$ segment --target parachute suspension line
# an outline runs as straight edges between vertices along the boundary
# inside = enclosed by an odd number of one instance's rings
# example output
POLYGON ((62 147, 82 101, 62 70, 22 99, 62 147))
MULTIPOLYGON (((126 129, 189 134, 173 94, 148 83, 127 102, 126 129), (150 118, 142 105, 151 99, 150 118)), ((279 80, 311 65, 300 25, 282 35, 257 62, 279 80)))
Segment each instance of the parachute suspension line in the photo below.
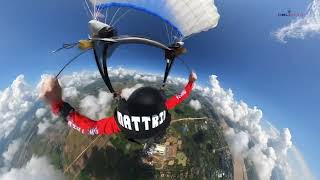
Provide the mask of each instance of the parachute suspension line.
POLYGON ((167 35, 168 41, 169 45, 170 44, 170 40, 169 33, 168 29, 167 24, 165 21, 164 23, 167 35))
POLYGON ((97 11, 97 15, 101 14, 101 12, 103 8, 101 5, 99 5, 97 11))
POLYGON ((171 25, 171 30, 170 35, 171 39, 170 37, 171 40, 170 45, 174 42, 172 42, 173 38, 173 27, 171 25))
POLYGON ((181 64, 185 64, 184 65, 187 69, 189 72, 190 73, 192 73, 193 72, 189 65, 185 62, 186 61, 181 58, 181 57, 177 57, 177 59, 178 59, 183 63, 181 64))
POLYGON ((94 3, 93 8, 94 6, 93 11, 94 11, 93 14, 94 14, 93 17, 96 21, 96 7, 95 9, 96 5, 96 0, 94 0, 94 1, 93 5, 94 3))
POLYGON ((114 13, 112 18, 110 22, 110 24, 112 24, 114 20, 114 19, 119 11, 122 9, 120 8, 119 7, 115 13, 114 13))
POLYGON ((177 33, 176 31, 173 35, 173 42, 175 43, 178 38, 177 37, 177 33))
POLYGON ((87 1, 88 0, 84 0, 85 3, 88 11, 89 11, 92 17, 94 17, 94 16, 91 10, 87 1))
MULTIPOLYGON (((198 26, 199 22, 199 18, 200 20, 199 16, 195 15, 194 11, 193 10, 191 11, 193 15, 197 20, 196 22, 198 23, 198 24, 194 23, 196 24, 193 24, 193 26, 191 28, 192 31, 194 29, 197 24, 198 26)), ((184 2, 186 6, 188 6, 189 9, 191 9, 188 2, 182 1, 183 2, 184 2)), ((188 38, 184 37, 186 38, 183 38, 183 40, 186 40, 190 38, 191 36, 191 34, 188 38)))
POLYGON ((98 19, 101 14, 102 7, 100 6, 94 6, 97 7, 96 10, 95 19, 98 19))
POLYGON ((106 10, 104 23, 106 24, 108 19, 108 7, 106 10))
POLYGON ((88 16, 89 19, 92 19, 92 15, 91 17, 89 13, 90 11, 89 12, 84 1, 82 1, 82 3, 84 10, 85 11, 87 16, 88 16))
POLYGON ((184 38, 183 37, 183 41, 188 40, 190 38, 195 36, 197 34, 192 34, 188 36, 184 38))
POLYGON ((118 20, 114 20, 116 21, 112 24, 110 25, 114 27, 117 23, 131 11, 129 8, 125 13, 124 13, 118 18, 116 19, 118 20))
POLYGON ((177 31, 174 36, 174 40, 179 40, 174 42, 182 41, 183 38, 182 38, 181 34, 177 31))
POLYGON ((98 5, 97 12, 96 13, 98 18, 100 15, 103 16, 103 13, 101 13, 103 10, 103 6, 102 5, 98 5))
POLYGON ((83 51, 68 61, 62 68, 55 77, 57 79, 58 79, 60 75, 64 70, 67 66, 68 66, 75 60, 85 53, 88 52, 89 49, 88 49, 84 51, 83 51))

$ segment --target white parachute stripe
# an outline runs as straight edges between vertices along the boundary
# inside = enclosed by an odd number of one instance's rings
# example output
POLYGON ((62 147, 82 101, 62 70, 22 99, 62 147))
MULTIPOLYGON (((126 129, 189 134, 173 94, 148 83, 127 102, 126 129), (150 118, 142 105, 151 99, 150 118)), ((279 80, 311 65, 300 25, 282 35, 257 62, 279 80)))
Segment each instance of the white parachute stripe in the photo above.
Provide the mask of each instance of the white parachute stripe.
MULTIPOLYGON (((178 29, 183 36, 186 37, 196 33, 209 30, 217 26, 220 16, 215 5, 213 0, 97 0, 96 2, 98 6, 110 6, 113 2, 120 6, 129 6, 145 10, 153 13, 168 21, 169 22, 178 29)), ((90 1, 93 3, 93 0, 90 1)))

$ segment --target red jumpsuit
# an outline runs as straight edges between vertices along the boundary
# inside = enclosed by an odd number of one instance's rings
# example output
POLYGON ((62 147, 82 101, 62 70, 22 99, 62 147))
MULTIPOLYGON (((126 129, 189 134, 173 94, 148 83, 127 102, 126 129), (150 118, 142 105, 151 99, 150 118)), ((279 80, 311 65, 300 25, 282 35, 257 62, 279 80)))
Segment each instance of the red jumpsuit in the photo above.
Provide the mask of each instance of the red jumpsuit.
MULTIPOLYGON (((67 118, 69 126, 82 133, 83 134, 88 134, 92 135, 103 134, 109 135, 118 133, 121 131, 117 124, 115 119, 113 116, 109 117, 96 121, 93 120, 75 111, 71 111, 67 118)), ((182 92, 179 94, 167 99, 166 104, 167 109, 170 110, 172 109, 186 99, 190 94, 192 90, 194 83, 189 81, 182 92)), ((59 114, 61 106, 62 106, 63 102, 58 102, 60 103, 56 103, 52 104, 52 109, 53 113, 58 114, 59 114)))

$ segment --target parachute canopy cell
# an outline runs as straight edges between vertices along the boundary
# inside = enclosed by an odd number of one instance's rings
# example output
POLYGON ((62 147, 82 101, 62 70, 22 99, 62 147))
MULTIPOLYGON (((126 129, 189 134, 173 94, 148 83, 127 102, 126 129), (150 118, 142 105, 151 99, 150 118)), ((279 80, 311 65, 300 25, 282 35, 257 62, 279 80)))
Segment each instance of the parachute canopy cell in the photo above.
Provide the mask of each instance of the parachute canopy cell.
POLYGON ((97 8, 101 9, 105 9, 111 7, 124 7, 131 8, 144 11, 145 12, 159 17, 165 21, 177 30, 180 34, 182 38, 184 38, 193 34, 209 30, 217 26, 220 17, 217 11, 217 9, 214 3, 214 0, 91 0, 92 4, 97 8))

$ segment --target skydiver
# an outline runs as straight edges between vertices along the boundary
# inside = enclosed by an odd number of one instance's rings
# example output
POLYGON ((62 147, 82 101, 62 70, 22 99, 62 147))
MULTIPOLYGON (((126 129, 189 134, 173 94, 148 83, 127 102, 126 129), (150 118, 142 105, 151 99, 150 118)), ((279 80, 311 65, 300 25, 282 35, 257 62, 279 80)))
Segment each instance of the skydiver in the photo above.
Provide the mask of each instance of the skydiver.
POLYGON ((57 79, 53 78, 49 78, 44 81, 41 88, 40 96, 44 101, 50 105, 53 113, 62 117, 69 126, 83 134, 94 135, 109 135, 113 134, 124 133, 127 139, 144 139, 162 137, 170 124, 171 116, 167 110, 171 110, 188 98, 197 79, 197 75, 193 72, 189 75, 189 81, 181 93, 168 99, 164 95, 163 90, 150 87, 143 87, 135 90, 127 100, 123 99, 119 102, 118 106, 113 116, 105 118, 95 121, 78 112, 68 103, 62 100, 62 89, 57 79))

